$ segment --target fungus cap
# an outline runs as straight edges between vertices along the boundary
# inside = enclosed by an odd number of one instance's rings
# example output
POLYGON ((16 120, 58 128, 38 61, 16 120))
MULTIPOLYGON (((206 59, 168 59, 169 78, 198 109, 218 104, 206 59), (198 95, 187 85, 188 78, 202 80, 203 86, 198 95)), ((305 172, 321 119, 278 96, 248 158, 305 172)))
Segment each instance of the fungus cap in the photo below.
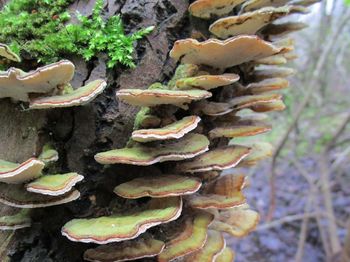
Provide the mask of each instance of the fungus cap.
POLYGON ((257 60, 254 61, 254 64, 259 65, 279 65, 286 64, 288 61, 284 55, 285 54, 279 54, 275 55, 268 57, 257 60))
POLYGON ((199 42, 194 39, 185 39, 176 41, 169 55, 177 61, 181 59, 181 63, 186 63, 210 66, 216 68, 223 69, 261 58, 267 57, 281 52, 284 47, 277 47, 270 43, 263 40, 256 36, 242 35, 241 36, 233 37, 223 41, 215 39, 210 39, 203 42, 199 42))
POLYGON ((189 10, 190 14, 193 16, 205 19, 209 19, 213 16, 223 16, 228 14, 237 6, 241 4, 245 0, 198 0, 196 1, 190 5, 189 10))
POLYGON ((45 165, 42 161, 35 158, 31 158, 26 161, 20 164, 10 162, 2 160, 0 160, 0 182, 3 182, 13 184, 19 184, 36 178, 41 176, 41 172, 45 165))
POLYGON ((177 90, 155 89, 150 89, 146 90, 138 89, 122 89, 117 92, 117 97, 123 101, 129 104, 136 106, 148 106, 150 107, 159 105, 170 104, 180 106, 187 104, 193 101, 200 100, 211 97, 212 95, 211 93, 204 90, 196 90, 198 89, 190 90, 177 90))
POLYGON ((29 94, 34 93, 46 93, 50 92, 54 90, 58 87, 63 85, 69 82, 73 78, 75 67, 70 61, 66 60, 61 60, 61 61, 41 67, 33 71, 27 73, 19 69, 15 68, 10 68, 9 70, 0 73, 0 98, 9 97, 15 99, 13 100, 25 101, 25 102, 29 101, 29 94))
POLYGON ((212 138, 216 138, 223 137, 230 138, 241 137, 254 136, 256 135, 265 133, 271 130, 273 128, 269 125, 265 124, 256 124, 254 125, 225 125, 220 127, 220 126, 213 129, 209 132, 209 137, 212 138))
POLYGON ((253 94, 259 94, 272 91, 283 89, 288 87, 289 85, 289 81, 283 78, 270 78, 257 82, 255 82, 248 84, 246 88, 253 94))
POLYGON ((243 4, 241 9, 241 13, 246 12, 257 10, 261 8, 268 7, 280 7, 285 5, 291 0, 248 0, 243 4))
POLYGON ((239 165, 239 167, 249 166, 253 166, 254 165, 258 162, 267 158, 272 157, 273 153, 273 147, 270 143, 266 142, 247 142, 245 143, 240 143, 244 145, 251 147, 251 152, 239 165))
POLYGON ((279 101, 281 100, 282 96, 281 94, 262 94, 258 95, 252 95, 242 96, 234 98, 230 101, 231 107, 237 110, 245 108, 249 108, 253 106, 270 103, 272 102, 279 101))
POLYGON ((195 129, 200 121, 200 117, 194 116, 189 116, 182 119, 164 127, 155 129, 143 129, 137 130, 132 133, 132 140, 139 142, 147 142, 160 140, 177 139, 181 138, 186 134, 195 129))
POLYGON ((46 164, 53 163, 51 162, 56 162, 59 158, 58 152, 49 144, 47 144, 43 146, 42 152, 39 156, 38 159, 42 161, 46 164))
POLYGON ((235 258, 235 254, 230 248, 226 247, 222 252, 216 259, 215 262, 233 262, 235 258))
POLYGON ((234 207, 240 206, 246 203, 246 199, 241 191, 235 191, 229 196, 213 194, 194 194, 187 197, 187 202, 192 208, 201 209, 230 209, 234 207))
POLYGON ((272 68, 264 69, 259 69, 255 70, 252 76, 252 78, 256 81, 262 81, 267 79, 276 78, 285 78, 295 74, 295 70, 291 68, 284 67, 280 67, 274 68, 276 67, 272 68))
POLYGON ((11 50, 9 46, 0 43, 0 56, 10 60, 13 61, 17 62, 21 62, 21 58, 14 52, 11 50))
POLYGON ((137 237, 148 229, 155 226, 175 220, 181 215, 182 209, 182 201, 181 197, 170 197, 172 198, 152 199, 148 204, 148 208, 145 210, 123 215, 119 214, 89 219, 74 219, 65 224, 62 230, 62 234, 72 241, 78 242, 89 243, 104 244, 123 241, 133 239, 137 237))
POLYGON ((103 245, 93 249, 89 249, 84 252, 84 258, 86 261, 99 262, 117 262, 135 260, 150 257, 156 256, 162 252, 165 246, 164 242, 154 239, 150 236, 146 236, 134 240, 126 241, 116 244, 103 245))
POLYGON ((170 161, 177 161, 185 159, 189 159, 208 151, 209 141, 206 136, 198 134, 191 134, 193 133, 185 135, 181 140, 176 140, 164 143, 157 146, 151 146, 139 145, 129 148, 118 149, 96 154, 95 159, 98 163, 105 164, 127 164, 145 166, 151 165, 159 162, 170 161))
POLYGON ((0 217, 0 230, 16 230, 29 227, 31 226, 31 218, 30 218, 28 210, 23 209, 18 212, 14 214, 0 217))
POLYGON ((72 190, 73 186, 74 186, 85 178, 83 176, 76 173, 66 173, 68 174, 45 175, 41 177, 26 185, 27 191, 40 194, 55 196, 61 195, 66 193, 72 190))
POLYGON ((220 116, 228 114, 234 110, 229 103, 211 102, 209 102, 205 101, 205 102, 198 104, 197 107, 203 114, 210 116, 220 116))
POLYGON ((251 107, 252 110, 256 112, 262 113, 276 111, 281 111, 285 110, 286 106, 282 100, 281 99, 275 101, 262 104, 259 104, 251 107))
POLYGON ((226 73, 228 74, 216 75, 202 75, 193 77, 185 78, 180 79, 176 81, 176 87, 180 89, 187 89, 196 88, 201 89, 208 90, 223 86, 229 85, 238 81, 240 77, 239 76, 239 75, 234 74, 230 74, 226 73))
POLYGON ((155 177, 145 177, 137 178, 128 182, 122 184, 114 188, 114 193, 124 198, 133 199, 144 197, 161 198, 173 196, 180 196, 185 195, 192 194, 196 192, 200 189, 202 183, 196 178, 192 178, 184 176, 174 175, 163 175, 155 177))

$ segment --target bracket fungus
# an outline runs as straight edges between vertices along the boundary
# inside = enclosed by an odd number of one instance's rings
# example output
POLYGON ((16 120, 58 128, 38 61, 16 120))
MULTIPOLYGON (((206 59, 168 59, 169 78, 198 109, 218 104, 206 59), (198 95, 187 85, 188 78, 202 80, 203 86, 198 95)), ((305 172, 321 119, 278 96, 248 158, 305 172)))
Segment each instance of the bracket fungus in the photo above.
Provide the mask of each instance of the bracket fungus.
POLYGON ((229 85, 238 81, 240 77, 238 76, 240 75, 232 74, 224 74, 220 75, 203 75, 186 78, 180 79, 176 81, 176 87, 180 89, 187 89, 196 88, 201 89, 208 90, 223 86, 229 85))
POLYGON ((32 109, 60 108, 61 107, 70 107, 83 105, 88 103, 95 99, 98 95, 102 93, 105 88, 106 88, 107 84, 104 80, 99 79, 91 82, 84 86, 62 95, 51 96, 45 97, 40 97, 30 100, 29 108, 32 109))
POLYGON ((235 253, 230 249, 231 248, 225 247, 221 254, 219 254, 215 261, 216 262, 230 262, 234 261, 235 257, 235 253))
POLYGON ((188 133, 196 128, 201 119, 197 116, 189 116, 182 119, 164 127, 155 129, 141 129, 137 130, 132 133, 132 140, 139 142, 147 142, 160 140, 177 139, 181 138, 188 133))
POLYGON ((27 209, 23 209, 18 212, 14 214, 0 217, 0 230, 15 230, 30 227, 31 225, 31 219, 29 215, 29 211, 27 209))
POLYGON ((216 138, 223 137, 230 138, 241 137, 254 136, 256 135, 265 133, 271 130, 272 128, 271 126, 263 123, 256 123, 258 124, 244 125, 225 125, 217 127, 211 130, 209 133, 210 138, 216 138))
POLYGON ((273 151, 273 147, 270 143, 266 142, 247 142, 242 144, 251 148, 251 153, 244 159, 239 164, 240 167, 247 166, 252 166, 256 164, 260 161, 270 157, 272 157, 273 151))
POLYGON ((255 81, 262 81, 266 79, 277 78, 285 78, 295 74, 295 70, 290 68, 284 67, 279 67, 277 68, 259 69, 254 71, 252 77, 255 81))
POLYGON ((158 257, 158 262, 166 262, 183 257, 202 248, 205 244, 207 237, 207 230, 208 226, 213 222, 214 216, 208 213, 197 213, 190 217, 185 220, 185 227, 180 234, 168 242, 167 242, 164 250, 158 257))
POLYGON ((135 199, 143 197, 161 198, 173 196, 181 196, 195 193, 199 190, 202 184, 198 179, 184 176, 174 175, 163 175, 158 177, 145 177, 137 178, 128 182, 122 184, 118 186, 114 189, 114 193, 124 198, 131 199, 135 199))
POLYGON ((94 249, 88 249, 84 254, 84 258, 86 261, 99 262, 112 262, 131 261, 156 256, 162 252, 165 246, 164 242, 154 239, 150 236, 146 236, 139 239, 122 242, 123 243, 104 245, 100 246, 94 249))
POLYGON ((154 106, 168 104, 181 106, 190 102, 207 98, 211 97, 211 93, 204 90, 196 90, 198 89, 190 90, 176 90, 154 89, 149 89, 145 90, 137 89, 123 89, 117 92, 117 97, 131 105, 140 106, 154 106))
POLYGON ((277 47, 270 43, 263 40, 256 36, 241 35, 223 41, 215 39, 210 39, 203 42, 199 42, 194 39, 185 39, 176 41, 173 48, 170 52, 170 56, 176 60, 181 60, 182 63, 197 64, 205 65, 217 68, 223 69, 244 63, 273 55, 281 52, 284 49, 281 47, 277 47))
POLYGON ((29 101, 29 95, 41 93, 42 94, 48 93, 54 91, 57 87, 65 85, 73 78, 75 67, 69 60, 62 60, 61 61, 41 67, 33 71, 27 73, 17 68, 11 68, 4 72, 0 72, 0 98, 4 98, 9 97, 16 100, 27 102, 29 101))
POLYGON ((129 148, 118 149, 96 154, 94 159, 101 164, 127 164, 145 166, 151 165, 159 162, 170 161, 177 161, 192 158, 205 152, 208 150, 209 142, 206 136, 198 134, 188 134, 181 139, 164 143, 157 146, 136 145, 136 146, 129 148))
POLYGON ((221 16, 229 14, 234 8, 244 2, 244 0, 198 0, 193 3, 189 6, 189 11, 192 16, 198 17, 204 19, 209 19, 213 16, 221 16))
POLYGON ((21 60, 19 56, 14 52, 11 50, 9 46, 0 43, 0 57, 3 57, 9 60, 16 62, 21 62, 21 60))
POLYGON ((47 144, 43 146, 42 152, 39 156, 38 159, 42 161, 46 164, 47 164, 58 161, 59 157, 58 152, 49 144, 47 144))
POLYGON ((182 201, 181 197, 170 197, 172 198, 152 199, 148 204, 148 208, 142 211, 129 214, 120 214, 102 217, 87 219, 73 219, 62 227, 62 234, 72 241, 78 242, 104 244, 123 241, 133 239, 144 233, 148 229, 155 226, 172 221, 178 218, 182 211, 182 201))
POLYGON ((257 10, 261 8, 263 8, 267 6, 270 7, 278 7, 286 5, 290 0, 249 0, 242 5, 241 12, 247 12, 257 10))
POLYGON ((239 109, 248 108, 259 105, 264 104, 262 105, 269 103, 279 101, 283 98, 281 94, 267 94, 263 93, 265 94, 253 95, 249 95, 237 97, 233 99, 229 102, 232 107, 237 110, 239 109))
POLYGON ((278 19, 286 16, 290 14, 299 13, 305 13, 308 11, 304 7, 296 6, 284 6, 276 8, 272 7, 265 7, 252 12, 244 13, 240 15, 222 18, 214 22, 209 28, 210 32, 222 39, 226 39, 230 37, 245 34, 254 34, 266 25, 278 19))
POLYGON ((283 78, 270 78, 257 82, 253 82, 249 84, 248 84, 246 88, 254 95, 256 94, 260 94, 272 91, 283 89, 287 88, 289 85, 289 81, 283 78))
POLYGON ((66 193, 72 190, 73 186, 84 179, 84 177, 76 173, 66 173, 68 174, 45 175, 26 185, 26 189, 30 192, 37 193, 45 195, 58 196, 66 193))
POLYGON ((8 183, 13 184, 19 184, 36 178, 40 176, 45 164, 44 162, 35 158, 31 158, 26 161, 20 164, 9 162, 4 160, 0 160, 0 182, 8 183))
POLYGON ((241 146, 228 146, 226 147, 218 148, 205 153, 193 159, 188 162, 182 163, 179 164, 178 169, 181 172, 195 173, 215 170, 219 171, 231 168, 235 166, 243 159, 249 154, 251 149, 249 147, 241 146))

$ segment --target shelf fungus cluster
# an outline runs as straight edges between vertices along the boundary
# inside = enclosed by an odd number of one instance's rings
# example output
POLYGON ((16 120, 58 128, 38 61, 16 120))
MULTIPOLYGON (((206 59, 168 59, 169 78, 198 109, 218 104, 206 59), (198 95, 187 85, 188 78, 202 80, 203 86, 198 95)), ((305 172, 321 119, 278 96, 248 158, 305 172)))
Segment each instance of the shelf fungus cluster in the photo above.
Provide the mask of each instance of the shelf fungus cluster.
POLYGON ((99 244, 83 253, 86 261, 126 261, 152 257, 158 262, 175 261, 233 261, 235 254, 225 243, 224 233, 240 238, 245 236, 254 230, 259 220, 259 214, 250 208, 243 191, 249 184, 246 176, 236 167, 249 167, 272 155, 271 144, 250 137, 270 131, 272 127, 263 113, 284 110, 283 96, 275 92, 288 87, 289 83, 286 77, 294 73, 293 69, 272 67, 286 64, 290 60, 295 59, 293 40, 283 37, 288 33, 305 27, 292 22, 278 24, 278 19, 297 13, 307 13, 306 7, 316 1, 290 2, 286 1, 236 0, 196 0, 188 7, 197 32, 202 30, 201 39, 183 39, 175 42, 169 56, 179 63, 173 76, 168 82, 156 83, 145 89, 120 89, 116 94, 118 99, 127 104, 140 107, 130 139, 125 147, 97 153, 94 160, 103 165, 133 165, 132 171, 139 169, 129 181, 114 185, 115 196, 134 204, 133 208, 121 207, 105 215, 71 220, 62 227, 62 234, 72 241, 99 244), (196 20, 203 21, 201 25, 208 23, 208 29, 196 28, 196 20))
POLYGON ((58 160, 58 152, 49 146, 45 146, 41 155, 37 158, 31 158, 21 163, 14 163, 3 160, 0 160, 0 203, 11 208, 1 210, 0 225, 0 230, 15 230, 23 228, 30 227, 31 223, 31 215, 32 209, 41 208, 64 204, 75 200, 79 198, 80 194, 74 187, 78 182, 82 181, 84 177, 76 173, 58 174, 45 174, 45 167, 51 163, 58 160))
MULTIPOLYGON (((85 86, 77 88, 73 88, 70 83, 74 76, 75 68, 74 64, 66 59, 61 61, 41 67, 29 72, 25 72, 20 69, 12 67, 5 71, 0 71, 0 98, 9 98, 15 101, 20 101, 29 103, 29 109, 40 109, 57 108, 78 106, 86 104, 90 102, 103 92, 107 85, 105 81, 100 79, 89 82, 85 86)), ((5 45, 0 44, 0 57, 19 62, 20 58, 5 45)))

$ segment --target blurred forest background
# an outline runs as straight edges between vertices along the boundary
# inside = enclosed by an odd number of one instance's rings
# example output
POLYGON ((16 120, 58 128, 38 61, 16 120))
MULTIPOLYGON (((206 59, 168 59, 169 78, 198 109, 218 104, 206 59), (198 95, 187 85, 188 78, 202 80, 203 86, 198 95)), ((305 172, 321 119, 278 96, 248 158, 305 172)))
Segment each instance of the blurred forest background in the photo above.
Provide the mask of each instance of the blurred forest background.
POLYGON ((274 128, 272 132, 264 136, 265 140, 275 145, 276 151, 272 161, 263 163, 250 171, 250 186, 246 191, 251 206, 260 212, 262 217, 258 230, 245 239, 231 241, 237 252, 237 261, 282 262, 294 261, 298 262, 343 261, 350 261, 350 123, 350 5, 345 0, 325 0, 310 7, 310 15, 295 17, 301 22, 307 23, 309 27, 292 35, 296 42, 296 52, 299 57, 288 66, 296 69, 296 75, 290 78, 291 86, 284 92, 288 110, 270 117, 274 128))

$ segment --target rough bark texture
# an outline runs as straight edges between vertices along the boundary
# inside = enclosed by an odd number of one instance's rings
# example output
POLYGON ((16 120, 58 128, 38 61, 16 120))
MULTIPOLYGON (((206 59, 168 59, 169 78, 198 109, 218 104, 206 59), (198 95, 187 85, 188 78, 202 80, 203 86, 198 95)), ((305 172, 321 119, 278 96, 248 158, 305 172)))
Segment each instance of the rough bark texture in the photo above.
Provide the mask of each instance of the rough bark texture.
MULTIPOLYGON (((106 57, 102 55, 92 63, 87 63, 77 58, 70 58, 76 65, 76 75, 73 82, 73 86, 79 86, 88 81, 98 78, 106 78, 109 86, 104 93, 87 106, 68 109, 59 109, 44 111, 23 111, 20 105, 11 103, 6 100, 0 101, 0 158, 17 162, 22 161, 39 153, 44 141, 53 141, 60 154, 60 161, 49 170, 55 172, 75 171, 85 175, 85 180, 78 187, 82 195, 80 199, 68 205, 36 210, 32 228, 18 231, 14 235, 7 233, 0 233, 1 248, 0 246, 1 261, 8 259, 12 261, 82 261, 82 252, 93 245, 74 243, 61 236, 60 229, 63 224, 74 217, 84 217, 103 214, 110 208, 109 203, 117 197, 111 193, 114 186, 122 181, 126 180, 131 168, 120 165, 106 168, 96 163, 93 158, 95 153, 112 148, 122 148, 126 143, 132 130, 134 117, 138 109, 119 102, 115 96, 116 89, 125 88, 146 88, 154 82, 166 80, 175 68, 175 63, 168 57, 168 53, 175 40, 189 35, 187 12, 188 0, 121 0, 117 1, 107 0, 105 8, 107 16, 121 13, 128 31, 133 31, 145 26, 156 25, 156 31, 145 39, 139 42, 136 55, 137 69, 127 70, 120 67, 113 71, 107 70, 105 65, 106 57)), ((69 8, 73 12, 78 11, 85 15, 90 15, 95 1, 87 0, 78 0, 69 8)), ((124 204, 121 199, 117 204, 124 204)), ((0 210, 6 208, 1 205, 0 210)))

